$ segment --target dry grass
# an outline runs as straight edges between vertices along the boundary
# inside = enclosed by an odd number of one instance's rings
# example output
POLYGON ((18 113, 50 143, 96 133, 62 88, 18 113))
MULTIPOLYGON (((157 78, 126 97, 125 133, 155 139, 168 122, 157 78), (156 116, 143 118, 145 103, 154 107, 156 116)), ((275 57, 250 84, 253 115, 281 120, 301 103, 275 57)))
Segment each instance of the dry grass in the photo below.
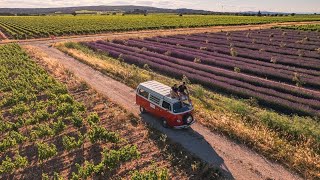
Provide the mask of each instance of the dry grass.
MULTIPOLYGON (((320 178, 320 172, 319 167, 320 161, 319 150, 320 144, 317 133, 319 132, 319 124, 314 119, 301 117, 281 115, 258 107, 251 101, 246 102, 227 97, 205 89, 200 98, 192 96, 196 111, 196 116, 200 123, 208 127, 213 131, 218 131, 226 135, 251 147, 258 152, 273 160, 278 161, 290 168, 298 172, 307 179, 320 178), (314 136, 309 134, 308 131, 315 132, 314 136), (303 128, 309 129, 304 132, 303 128), (294 134, 296 129, 298 134, 294 134)), ((62 44, 57 46, 60 50, 65 52, 86 64, 132 87, 136 87, 138 83, 148 80, 152 78, 166 84, 173 84, 179 82, 177 80, 122 63, 117 60, 107 57, 100 53, 95 54, 85 49, 68 49, 62 44)), ((194 95, 200 87, 197 85, 190 85, 194 95)))
MULTIPOLYGON (((121 107, 113 103, 108 99, 89 87, 86 91, 80 92, 74 87, 84 86, 88 86, 82 81, 78 79, 69 71, 65 69, 54 61, 44 53, 30 46, 25 46, 30 55, 37 59, 37 63, 43 67, 52 75, 61 82, 66 84, 68 90, 79 102, 84 103, 88 111, 93 111, 98 113, 101 118, 101 123, 109 129, 118 133, 127 140, 126 144, 133 144, 137 145, 138 149, 141 153, 141 158, 122 165, 113 175, 107 178, 113 179, 122 178, 129 179, 133 170, 137 170, 143 172, 152 169, 153 167, 169 169, 170 179, 199 179, 218 178, 220 175, 217 169, 209 168, 205 171, 201 170, 208 165, 204 163, 197 158, 185 151, 179 145, 175 144, 168 139, 160 138, 166 136, 156 130, 149 127, 138 117, 136 117, 132 114, 124 111, 121 107), (197 165, 197 170, 192 166, 196 163, 197 165)), ((111 64, 109 65, 101 63, 98 58, 93 58, 95 68, 96 67, 101 67, 112 70, 116 70, 116 66, 111 64)), ((125 70, 125 68, 119 70, 127 76, 130 77, 125 70)))

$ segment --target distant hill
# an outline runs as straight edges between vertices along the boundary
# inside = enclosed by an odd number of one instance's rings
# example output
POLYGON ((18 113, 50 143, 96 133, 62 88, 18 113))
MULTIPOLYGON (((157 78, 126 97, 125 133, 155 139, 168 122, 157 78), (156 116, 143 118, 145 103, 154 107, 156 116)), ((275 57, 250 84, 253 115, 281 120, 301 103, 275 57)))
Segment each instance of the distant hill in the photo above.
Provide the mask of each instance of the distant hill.
MULTIPOLYGON (((261 14, 289 14, 291 13, 279 12, 273 12, 265 11, 261 11, 261 14)), ((247 14, 258 14, 258 11, 248 11, 244 12, 240 12, 242 13, 247 14)))
MULTIPOLYGON (((99 12, 107 12, 111 13, 114 12, 131 13, 135 14, 154 13, 165 13, 188 14, 204 14, 227 15, 249 15, 253 16, 259 13, 254 11, 238 12, 219 12, 200 10, 188 9, 184 8, 178 9, 170 9, 160 8, 145 6, 139 6, 127 5, 125 6, 88 6, 68 7, 46 8, 0 8, 0 15, 42 15, 58 13, 61 14, 71 14, 75 12, 93 14, 99 12)), ((261 11, 262 14, 267 15, 287 15, 290 13, 271 12, 265 11, 261 11)))
POLYGON ((50 8, 0 8, 0 14, 30 14, 28 15, 35 14, 50 14, 58 12, 61 13, 66 14, 70 14, 76 11, 80 11, 84 10, 91 11, 99 11, 104 12, 109 11, 128 12, 132 12, 138 9, 138 10, 143 11, 150 13, 172 13, 201 14, 205 14, 212 13, 209 11, 200 10, 184 9, 167 9, 159 8, 144 6, 83 6, 79 7, 72 7, 50 8))

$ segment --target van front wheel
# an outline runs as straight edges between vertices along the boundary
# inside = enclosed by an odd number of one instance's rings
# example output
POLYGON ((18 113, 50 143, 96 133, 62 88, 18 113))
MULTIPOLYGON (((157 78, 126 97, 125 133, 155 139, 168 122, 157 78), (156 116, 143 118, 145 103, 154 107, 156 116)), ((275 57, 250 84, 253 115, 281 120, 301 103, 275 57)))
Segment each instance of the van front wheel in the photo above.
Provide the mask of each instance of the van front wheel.
POLYGON ((168 124, 166 119, 162 118, 161 121, 162 121, 162 125, 164 128, 168 128, 168 124))
POLYGON ((141 113, 143 114, 147 112, 146 111, 144 107, 140 106, 140 108, 139 108, 141 113))

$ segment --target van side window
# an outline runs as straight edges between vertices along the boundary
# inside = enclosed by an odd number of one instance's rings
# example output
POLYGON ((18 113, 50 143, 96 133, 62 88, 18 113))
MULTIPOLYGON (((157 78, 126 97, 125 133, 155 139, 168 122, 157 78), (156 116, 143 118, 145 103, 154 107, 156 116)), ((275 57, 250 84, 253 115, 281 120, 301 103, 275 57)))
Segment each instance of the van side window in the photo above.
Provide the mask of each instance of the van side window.
POLYGON ((146 98, 147 99, 148 99, 149 93, 143 89, 139 89, 138 91, 139 95, 140 95, 146 98))
POLYGON ((151 101, 159 105, 160 101, 160 99, 152 95, 150 95, 150 101, 151 101))
POLYGON ((163 101, 162 106, 164 108, 169 110, 170 112, 171 110, 171 105, 165 101, 163 101))

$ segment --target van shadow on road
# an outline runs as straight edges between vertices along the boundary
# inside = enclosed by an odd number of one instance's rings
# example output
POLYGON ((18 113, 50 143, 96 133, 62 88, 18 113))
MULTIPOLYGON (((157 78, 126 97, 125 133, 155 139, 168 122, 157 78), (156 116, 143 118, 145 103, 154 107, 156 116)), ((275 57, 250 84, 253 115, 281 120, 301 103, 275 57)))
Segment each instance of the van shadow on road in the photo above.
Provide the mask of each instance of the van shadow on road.
POLYGON ((176 143, 178 143, 184 147, 184 148, 189 150, 191 153, 195 154, 201 159, 206 162, 210 165, 214 167, 219 169, 225 178, 230 179, 234 179, 234 177, 225 164, 223 159, 219 156, 210 144, 206 141, 202 135, 195 131, 191 128, 179 130, 169 128, 165 128, 161 125, 160 120, 151 115, 147 113, 145 114, 140 114, 140 116, 144 122, 145 122, 152 127, 158 130, 167 135, 167 137, 176 143))

